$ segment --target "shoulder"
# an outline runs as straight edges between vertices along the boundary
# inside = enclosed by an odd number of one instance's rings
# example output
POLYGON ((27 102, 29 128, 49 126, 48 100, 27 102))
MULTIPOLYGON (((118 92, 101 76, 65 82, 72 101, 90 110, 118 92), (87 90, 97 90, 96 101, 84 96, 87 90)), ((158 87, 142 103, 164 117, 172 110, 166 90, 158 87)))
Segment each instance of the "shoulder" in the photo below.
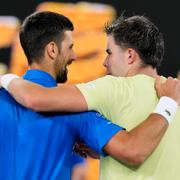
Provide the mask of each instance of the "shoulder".
POLYGON ((142 74, 140 74, 138 75, 126 77, 119 77, 111 78, 111 80, 113 83, 114 84, 118 86, 121 86, 128 89, 129 88, 133 88, 133 86, 141 86, 152 85, 154 86, 155 79, 149 76, 142 74))
POLYGON ((72 124, 77 123, 75 124, 80 123, 84 123, 89 122, 90 124, 95 121, 100 120, 106 120, 106 118, 102 115, 99 113, 95 111, 89 111, 85 112, 71 113, 63 113, 55 114, 54 118, 56 119, 63 120, 65 122, 70 123, 74 123, 72 124))

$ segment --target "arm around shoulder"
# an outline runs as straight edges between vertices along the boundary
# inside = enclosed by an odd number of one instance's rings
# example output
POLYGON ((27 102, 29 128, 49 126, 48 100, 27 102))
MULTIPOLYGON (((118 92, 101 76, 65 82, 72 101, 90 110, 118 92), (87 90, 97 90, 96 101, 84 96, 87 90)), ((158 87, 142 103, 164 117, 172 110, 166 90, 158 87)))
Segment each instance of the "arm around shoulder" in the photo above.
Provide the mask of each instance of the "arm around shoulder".
POLYGON ((153 151, 156 148, 164 134, 168 126, 168 124, 164 117, 158 114, 151 114, 145 121, 131 131, 127 132, 123 130, 114 135, 110 141, 105 145, 104 150, 105 152, 114 158, 126 164, 133 165, 138 165, 142 164, 145 160, 153 151))
POLYGON ((37 84, 24 80, 20 78, 18 78, 11 80, 11 81, 8 85, 8 89, 7 89, 12 96, 21 104, 26 107, 36 111, 64 111, 69 112, 86 111, 88 107, 84 97, 81 93, 75 86, 71 85, 63 85, 53 88, 46 88, 37 84))

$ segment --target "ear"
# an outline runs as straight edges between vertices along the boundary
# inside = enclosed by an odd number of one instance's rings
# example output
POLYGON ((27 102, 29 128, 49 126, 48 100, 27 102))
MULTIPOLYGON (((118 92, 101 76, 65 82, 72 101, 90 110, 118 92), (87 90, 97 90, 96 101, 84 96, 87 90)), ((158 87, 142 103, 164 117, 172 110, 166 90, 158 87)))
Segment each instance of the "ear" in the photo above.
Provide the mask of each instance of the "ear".
POLYGON ((137 52, 133 49, 132 48, 128 48, 127 50, 128 62, 129 65, 134 63, 136 61, 137 57, 137 52))
POLYGON ((46 53, 49 57, 49 58, 53 60, 56 59, 56 58, 58 54, 58 48, 55 42, 49 42, 46 46, 46 48, 45 46, 46 53))

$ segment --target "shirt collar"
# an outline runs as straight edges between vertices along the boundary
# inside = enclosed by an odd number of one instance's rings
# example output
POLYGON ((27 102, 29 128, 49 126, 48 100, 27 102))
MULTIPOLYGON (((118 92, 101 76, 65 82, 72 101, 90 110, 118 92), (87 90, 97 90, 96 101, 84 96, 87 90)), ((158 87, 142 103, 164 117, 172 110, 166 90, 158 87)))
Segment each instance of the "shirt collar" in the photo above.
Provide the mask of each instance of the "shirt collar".
POLYGON ((48 73, 41 70, 33 69, 29 70, 28 70, 23 77, 23 79, 25 79, 41 85, 47 87, 53 87, 57 86, 56 80, 48 73))

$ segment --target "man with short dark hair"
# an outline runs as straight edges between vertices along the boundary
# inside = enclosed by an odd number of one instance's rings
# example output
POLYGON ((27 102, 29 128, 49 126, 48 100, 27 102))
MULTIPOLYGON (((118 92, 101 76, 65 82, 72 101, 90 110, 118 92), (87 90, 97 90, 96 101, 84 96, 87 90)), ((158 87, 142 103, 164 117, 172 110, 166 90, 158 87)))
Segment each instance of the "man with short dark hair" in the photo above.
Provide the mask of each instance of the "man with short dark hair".
MULTIPOLYGON (((57 129, 61 131, 65 129, 66 124, 72 124, 66 127, 75 133, 68 136, 48 137, 49 140, 55 143, 59 146, 64 145, 65 147, 61 149, 62 153, 69 161, 64 161, 65 166, 62 168, 69 168, 70 160, 66 150, 68 145, 69 153, 77 136, 89 146, 96 151, 103 154, 102 150, 114 158, 107 157, 101 160, 101 179, 112 179, 143 179, 156 178, 161 180, 162 176, 161 167, 165 169, 166 176, 163 178, 170 178, 166 163, 176 164, 173 160, 177 160, 176 151, 171 149, 175 145, 179 148, 180 144, 178 140, 179 132, 178 128, 180 123, 177 118, 180 114, 177 114, 165 137, 158 147, 148 159, 144 162, 145 159, 150 155, 161 139, 167 127, 167 123, 163 117, 170 123, 176 111, 177 104, 173 99, 180 103, 180 82, 175 79, 169 78, 166 83, 162 84, 158 82, 157 85, 159 95, 167 95, 172 98, 162 97, 153 114, 149 115, 153 110, 157 104, 158 100, 154 86, 154 81, 153 77, 157 76, 155 68, 161 60, 163 55, 163 41, 160 33, 154 24, 144 17, 135 16, 123 19, 122 17, 116 21, 107 29, 108 39, 107 51, 108 55, 104 64, 108 70, 108 74, 113 75, 118 77, 108 76, 86 84, 80 84, 75 87, 70 85, 53 88, 47 88, 29 83, 10 74, 1 77, 1 84, 22 104, 33 109, 43 111, 51 110, 72 111, 97 110, 117 124, 121 124, 131 130, 129 133, 105 120, 101 123, 96 123, 102 120, 96 120, 97 116, 101 119, 102 117, 91 112, 88 114, 61 116, 59 122, 55 117, 51 123, 58 123, 57 129), (140 167, 133 167, 130 165, 137 165, 143 163, 140 167), (107 126, 107 124, 111 125, 116 133, 107 126), (142 121, 149 116, 146 121, 142 121), (172 144, 174 139, 176 144, 172 144), (171 155, 167 154, 171 151, 171 155), (117 160, 122 162, 120 164, 117 160)), ((72 47, 72 39, 70 30, 65 30, 63 40, 60 47, 57 40, 50 40, 44 47, 44 53, 36 63, 30 66, 35 69, 40 69, 46 72, 38 71, 30 78, 24 77, 34 81, 40 73, 47 80, 49 75, 44 75, 48 72, 55 78, 58 73, 55 67, 62 71, 61 77, 67 73, 66 67, 75 57, 72 47)), ((30 132, 29 127, 34 119, 29 119, 23 116, 22 125, 26 131, 20 131, 20 134, 30 132)), ((37 114, 37 118, 44 117, 40 120, 37 120, 37 125, 42 122, 41 129, 42 133, 46 132, 44 123, 48 123, 45 114, 37 114)), ((57 165, 57 159, 52 163, 48 163, 46 167, 47 159, 38 159, 37 157, 38 162, 44 165, 43 169, 49 168, 53 171, 52 164, 57 165)), ((43 155, 47 157, 47 153, 52 156, 52 151, 56 151, 51 145, 47 145, 46 151, 43 155)), ((37 137, 42 140, 41 144, 44 148, 45 139, 40 136, 37 137)), ((63 176, 65 171, 56 171, 60 174, 60 178, 63 176)), ((34 133, 28 135, 34 139, 34 133)), ((177 167, 172 166, 176 173, 177 167)), ((47 17, 41 19, 43 23, 47 17)), ((50 133, 55 133, 51 128, 50 133)), ((61 163, 62 158, 60 155, 59 159, 61 163)), ((37 28, 41 27, 38 22, 37 28)), ((25 151, 28 146, 24 146, 25 151)), ((172 169, 170 175, 173 176, 172 169)), ((33 45, 29 47, 33 49, 33 45)), ((173 179, 177 178, 177 174, 173 179)), ((50 177, 49 173, 46 177, 50 177)), ((41 37, 38 41, 41 42, 41 37)))

